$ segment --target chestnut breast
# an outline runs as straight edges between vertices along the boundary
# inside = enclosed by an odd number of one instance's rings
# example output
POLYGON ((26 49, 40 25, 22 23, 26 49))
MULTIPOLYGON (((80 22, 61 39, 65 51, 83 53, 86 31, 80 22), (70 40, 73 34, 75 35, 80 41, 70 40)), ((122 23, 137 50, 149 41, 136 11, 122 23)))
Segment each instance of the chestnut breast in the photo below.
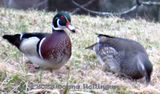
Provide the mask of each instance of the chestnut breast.
POLYGON ((69 37, 66 32, 62 31, 63 32, 53 32, 50 36, 46 37, 46 38, 43 42, 41 46, 41 54, 43 58, 43 59, 50 60, 54 60, 58 62, 60 62, 62 60, 64 59, 62 58, 69 59, 71 55, 71 42, 69 37))

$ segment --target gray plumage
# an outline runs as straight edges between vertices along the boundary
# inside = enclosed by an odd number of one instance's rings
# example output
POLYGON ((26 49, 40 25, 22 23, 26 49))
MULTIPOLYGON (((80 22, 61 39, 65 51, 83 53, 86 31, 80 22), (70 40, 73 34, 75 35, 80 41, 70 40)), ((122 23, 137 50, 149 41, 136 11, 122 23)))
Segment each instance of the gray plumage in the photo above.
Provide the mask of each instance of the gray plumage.
POLYGON ((94 50, 99 61, 104 68, 105 66, 105 70, 120 74, 126 76, 130 78, 137 79, 141 79, 139 78, 145 77, 147 85, 150 82, 152 70, 153 70, 153 67, 143 46, 141 45, 137 42, 132 40, 121 38, 109 36, 108 35, 98 34, 98 42, 86 48, 89 49, 94 50))

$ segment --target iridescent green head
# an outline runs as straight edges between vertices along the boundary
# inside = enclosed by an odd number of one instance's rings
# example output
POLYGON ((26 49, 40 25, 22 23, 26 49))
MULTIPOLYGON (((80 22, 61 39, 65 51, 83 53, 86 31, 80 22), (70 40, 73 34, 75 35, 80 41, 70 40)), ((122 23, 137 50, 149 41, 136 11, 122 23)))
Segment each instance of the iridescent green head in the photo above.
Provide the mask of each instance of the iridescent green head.
POLYGON ((52 29, 55 30, 64 30, 66 28, 73 32, 75 32, 75 27, 71 25, 71 19, 70 15, 66 12, 58 12, 54 17, 52 21, 52 29))

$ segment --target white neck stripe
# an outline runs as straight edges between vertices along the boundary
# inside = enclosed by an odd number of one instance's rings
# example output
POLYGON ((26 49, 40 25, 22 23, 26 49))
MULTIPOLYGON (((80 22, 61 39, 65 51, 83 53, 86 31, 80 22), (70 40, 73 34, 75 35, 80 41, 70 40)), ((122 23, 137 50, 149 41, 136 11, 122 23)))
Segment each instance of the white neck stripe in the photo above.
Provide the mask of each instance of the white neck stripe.
POLYGON ((43 59, 43 57, 41 53, 41 48, 43 41, 47 38, 44 38, 40 40, 39 48, 38 52, 39 56, 43 59))
POLYGON ((22 32, 20 35, 20 42, 22 40, 23 34, 22 32))
POLYGON ((57 30, 61 30, 61 28, 56 27, 58 28, 54 27, 53 23, 51 26, 52 26, 52 29, 57 30))

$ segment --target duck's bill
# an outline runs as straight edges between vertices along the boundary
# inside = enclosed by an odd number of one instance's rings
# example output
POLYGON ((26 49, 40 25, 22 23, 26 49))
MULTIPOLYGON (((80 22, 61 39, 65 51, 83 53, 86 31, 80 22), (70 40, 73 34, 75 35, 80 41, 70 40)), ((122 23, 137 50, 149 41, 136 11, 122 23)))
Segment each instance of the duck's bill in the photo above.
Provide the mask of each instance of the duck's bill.
POLYGON ((75 27, 70 24, 71 23, 67 23, 66 27, 71 31, 74 33, 76 32, 75 27))

